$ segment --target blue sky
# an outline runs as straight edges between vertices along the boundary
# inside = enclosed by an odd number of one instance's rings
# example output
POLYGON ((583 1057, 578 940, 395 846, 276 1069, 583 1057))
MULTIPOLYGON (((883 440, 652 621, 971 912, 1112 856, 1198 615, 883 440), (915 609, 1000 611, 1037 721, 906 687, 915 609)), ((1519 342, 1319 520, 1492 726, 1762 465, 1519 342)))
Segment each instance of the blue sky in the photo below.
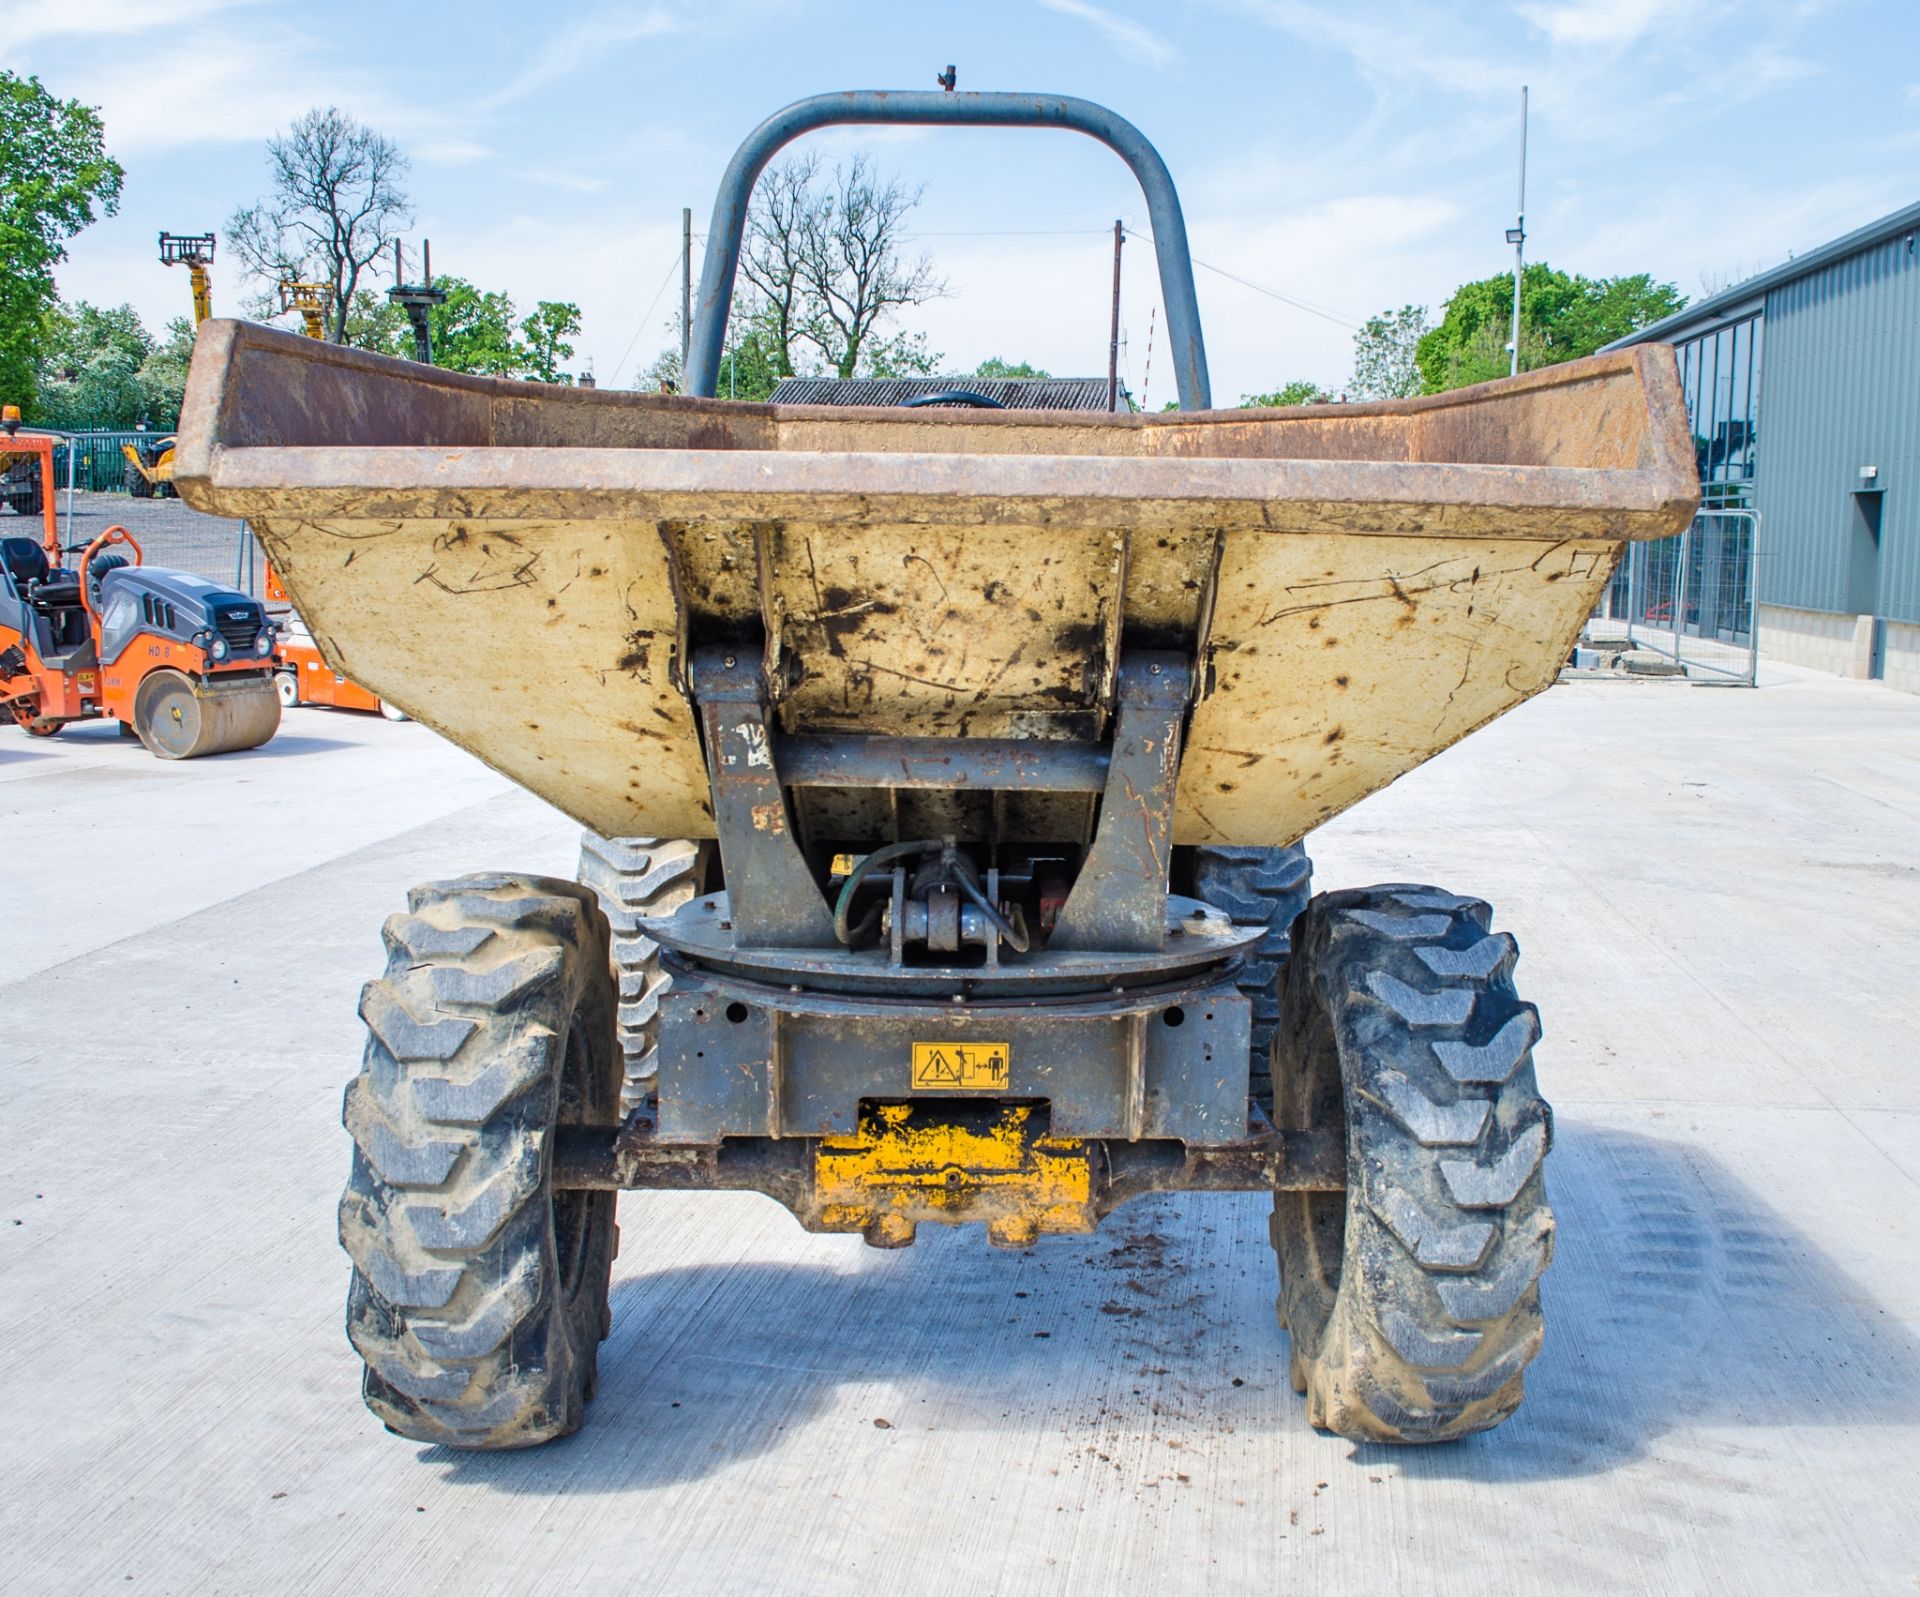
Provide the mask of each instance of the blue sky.
MULTIPOLYGON (((803 94, 850 87, 925 87, 952 61, 965 89, 1051 89, 1109 103, 1155 140, 1178 180, 1197 257, 1201 303, 1217 401, 1306 376, 1337 388, 1350 370, 1351 325, 1390 304, 1440 303, 1456 283, 1508 267, 1519 85, 1532 86, 1528 256, 1596 276, 1648 269, 1694 296, 1920 198, 1920 4, 1913 0, 1200 0, 904 0, 657 0, 651 4, 216 0, 86 0, 29 8, 0 26, 0 63, 104 109, 109 145, 129 172, 121 215, 82 234, 59 278, 65 295, 137 306, 153 326, 187 308, 187 284, 154 260, 155 233, 212 228, 265 188, 264 138, 313 105, 335 103, 393 136, 413 159, 409 187, 438 268, 532 301, 571 298, 585 312, 580 354, 624 385, 668 340, 681 206, 703 233, 717 176, 740 137, 766 112, 803 94), (444 19, 432 33, 399 17, 444 19)), ((1069 133, 893 130, 815 135, 830 159, 861 149, 926 192, 913 227, 954 291, 914 319, 957 370, 995 353, 1073 375, 1105 371, 1112 220, 1146 221, 1125 167, 1103 148, 1069 133)), ((1156 407, 1173 394, 1149 246, 1129 246, 1124 297, 1129 381, 1156 407)), ((235 309, 240 286, 216 264, 216 308, 235 309)))

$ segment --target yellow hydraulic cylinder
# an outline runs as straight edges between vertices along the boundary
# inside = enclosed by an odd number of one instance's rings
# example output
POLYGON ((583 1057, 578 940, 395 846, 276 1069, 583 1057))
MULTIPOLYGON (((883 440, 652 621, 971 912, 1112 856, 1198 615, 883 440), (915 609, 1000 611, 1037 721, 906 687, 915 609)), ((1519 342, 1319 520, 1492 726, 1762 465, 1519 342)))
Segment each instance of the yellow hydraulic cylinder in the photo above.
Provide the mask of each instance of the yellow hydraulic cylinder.
POLYGON ((191 261, 189 265, 194 312, 195 327, 213 317, 210 274, 206 266, 198 261, 191 261))

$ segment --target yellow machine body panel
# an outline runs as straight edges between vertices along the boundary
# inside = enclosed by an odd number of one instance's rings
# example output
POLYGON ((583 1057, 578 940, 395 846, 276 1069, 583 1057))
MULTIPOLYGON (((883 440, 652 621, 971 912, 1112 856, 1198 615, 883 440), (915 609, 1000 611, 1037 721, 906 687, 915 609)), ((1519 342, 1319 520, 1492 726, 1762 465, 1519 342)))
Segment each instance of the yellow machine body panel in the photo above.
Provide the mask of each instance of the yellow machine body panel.
MULTIPOLYGON (((1135 416, 771 406, 533 385, 453 374, 230 321, 201 328, 183 416, 174 482, 195 508, 249 520, 330 664, 604 835, 713 836, 703 757, 685 678, 689 644, 717 636, 760 638, 784 731, 1097 740, 1108 734, 1116 663, 1125 646, 1184 650, 1199 666, 1174 824, 1179 843, 1286 844, 1551 683, 1626 544, 1684 529, 1698 500, 1693 448, 1670 349, 1643 346, 1432 398, 1376 404, 1135 416)), ((1094 801, 1083 794, 1011 795, 989 817, 984 794, 808 792, 802 818, 820 835, 1084 836, 1094 801)))
POLYGON ((1083 1141, 1047 1136, 1027 1104, 1000 1104, 983 1114, 962 1118, 951 1111, 901 1103, 864 1109, 855 1134, 822 1138, 814 1149, 812 1191, 801 1220, 814 1230, 863 1232, 876 1246, 911 1244, 917 1224, 986 1222, 989 1240, 997 1246, 1028 1247, 1039 1234, 1090 1232, 1097 1226, 1091 1145, 1083 1141))

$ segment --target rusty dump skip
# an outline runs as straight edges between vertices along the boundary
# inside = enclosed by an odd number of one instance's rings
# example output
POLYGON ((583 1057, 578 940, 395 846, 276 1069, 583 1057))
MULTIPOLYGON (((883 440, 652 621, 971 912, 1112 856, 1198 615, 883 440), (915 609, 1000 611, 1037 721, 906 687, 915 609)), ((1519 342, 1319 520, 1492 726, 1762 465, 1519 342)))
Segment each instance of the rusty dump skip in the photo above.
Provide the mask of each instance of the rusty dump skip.
MULTIPOLYGON (((250 520, 330 664, 604 835, 713 836, 705 770, 684 676, 691 646, 711 641, 763 648, 784 731, 1084 741, 1105 737, 1120 648, 1182 650, 1200 664, 1179 789, 1176 841, 1274 845, 1290 841, 1550 683, 1626 542, 1681 531, 1697 503, 1693 451, 1670 350, 1648 345, 1445 395, 1394 403, 1135 416, 769 406, 512 383, 445 373, 232 321, 202 326, 188 389, 174 481, 195 508, 250 520)), ((923 789, 891 796, 844 788, 809 796, 827 836, 937 835, 985 826, 959 795, 923 789)), ((1002 835, 1062 837, 1083 829, 1084 794, 1003 797, 991 823, 1002 835)))

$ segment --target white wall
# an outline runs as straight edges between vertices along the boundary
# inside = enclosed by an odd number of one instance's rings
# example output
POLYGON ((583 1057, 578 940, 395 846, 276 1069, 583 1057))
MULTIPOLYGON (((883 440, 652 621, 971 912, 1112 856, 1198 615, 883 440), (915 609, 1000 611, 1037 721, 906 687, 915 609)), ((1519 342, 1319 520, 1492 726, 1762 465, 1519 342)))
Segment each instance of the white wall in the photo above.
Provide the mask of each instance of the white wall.
MULTIPOLYGON (((1826 671, 1845 677, 1864 678, 1870 675, 1873 618, 1763 604, 1759 608, 1759 650, 1761 658, 1826 671)), ((1887 685, 1920 695, 1920 624, 1884 621, 1883 678, 1887 685)))

